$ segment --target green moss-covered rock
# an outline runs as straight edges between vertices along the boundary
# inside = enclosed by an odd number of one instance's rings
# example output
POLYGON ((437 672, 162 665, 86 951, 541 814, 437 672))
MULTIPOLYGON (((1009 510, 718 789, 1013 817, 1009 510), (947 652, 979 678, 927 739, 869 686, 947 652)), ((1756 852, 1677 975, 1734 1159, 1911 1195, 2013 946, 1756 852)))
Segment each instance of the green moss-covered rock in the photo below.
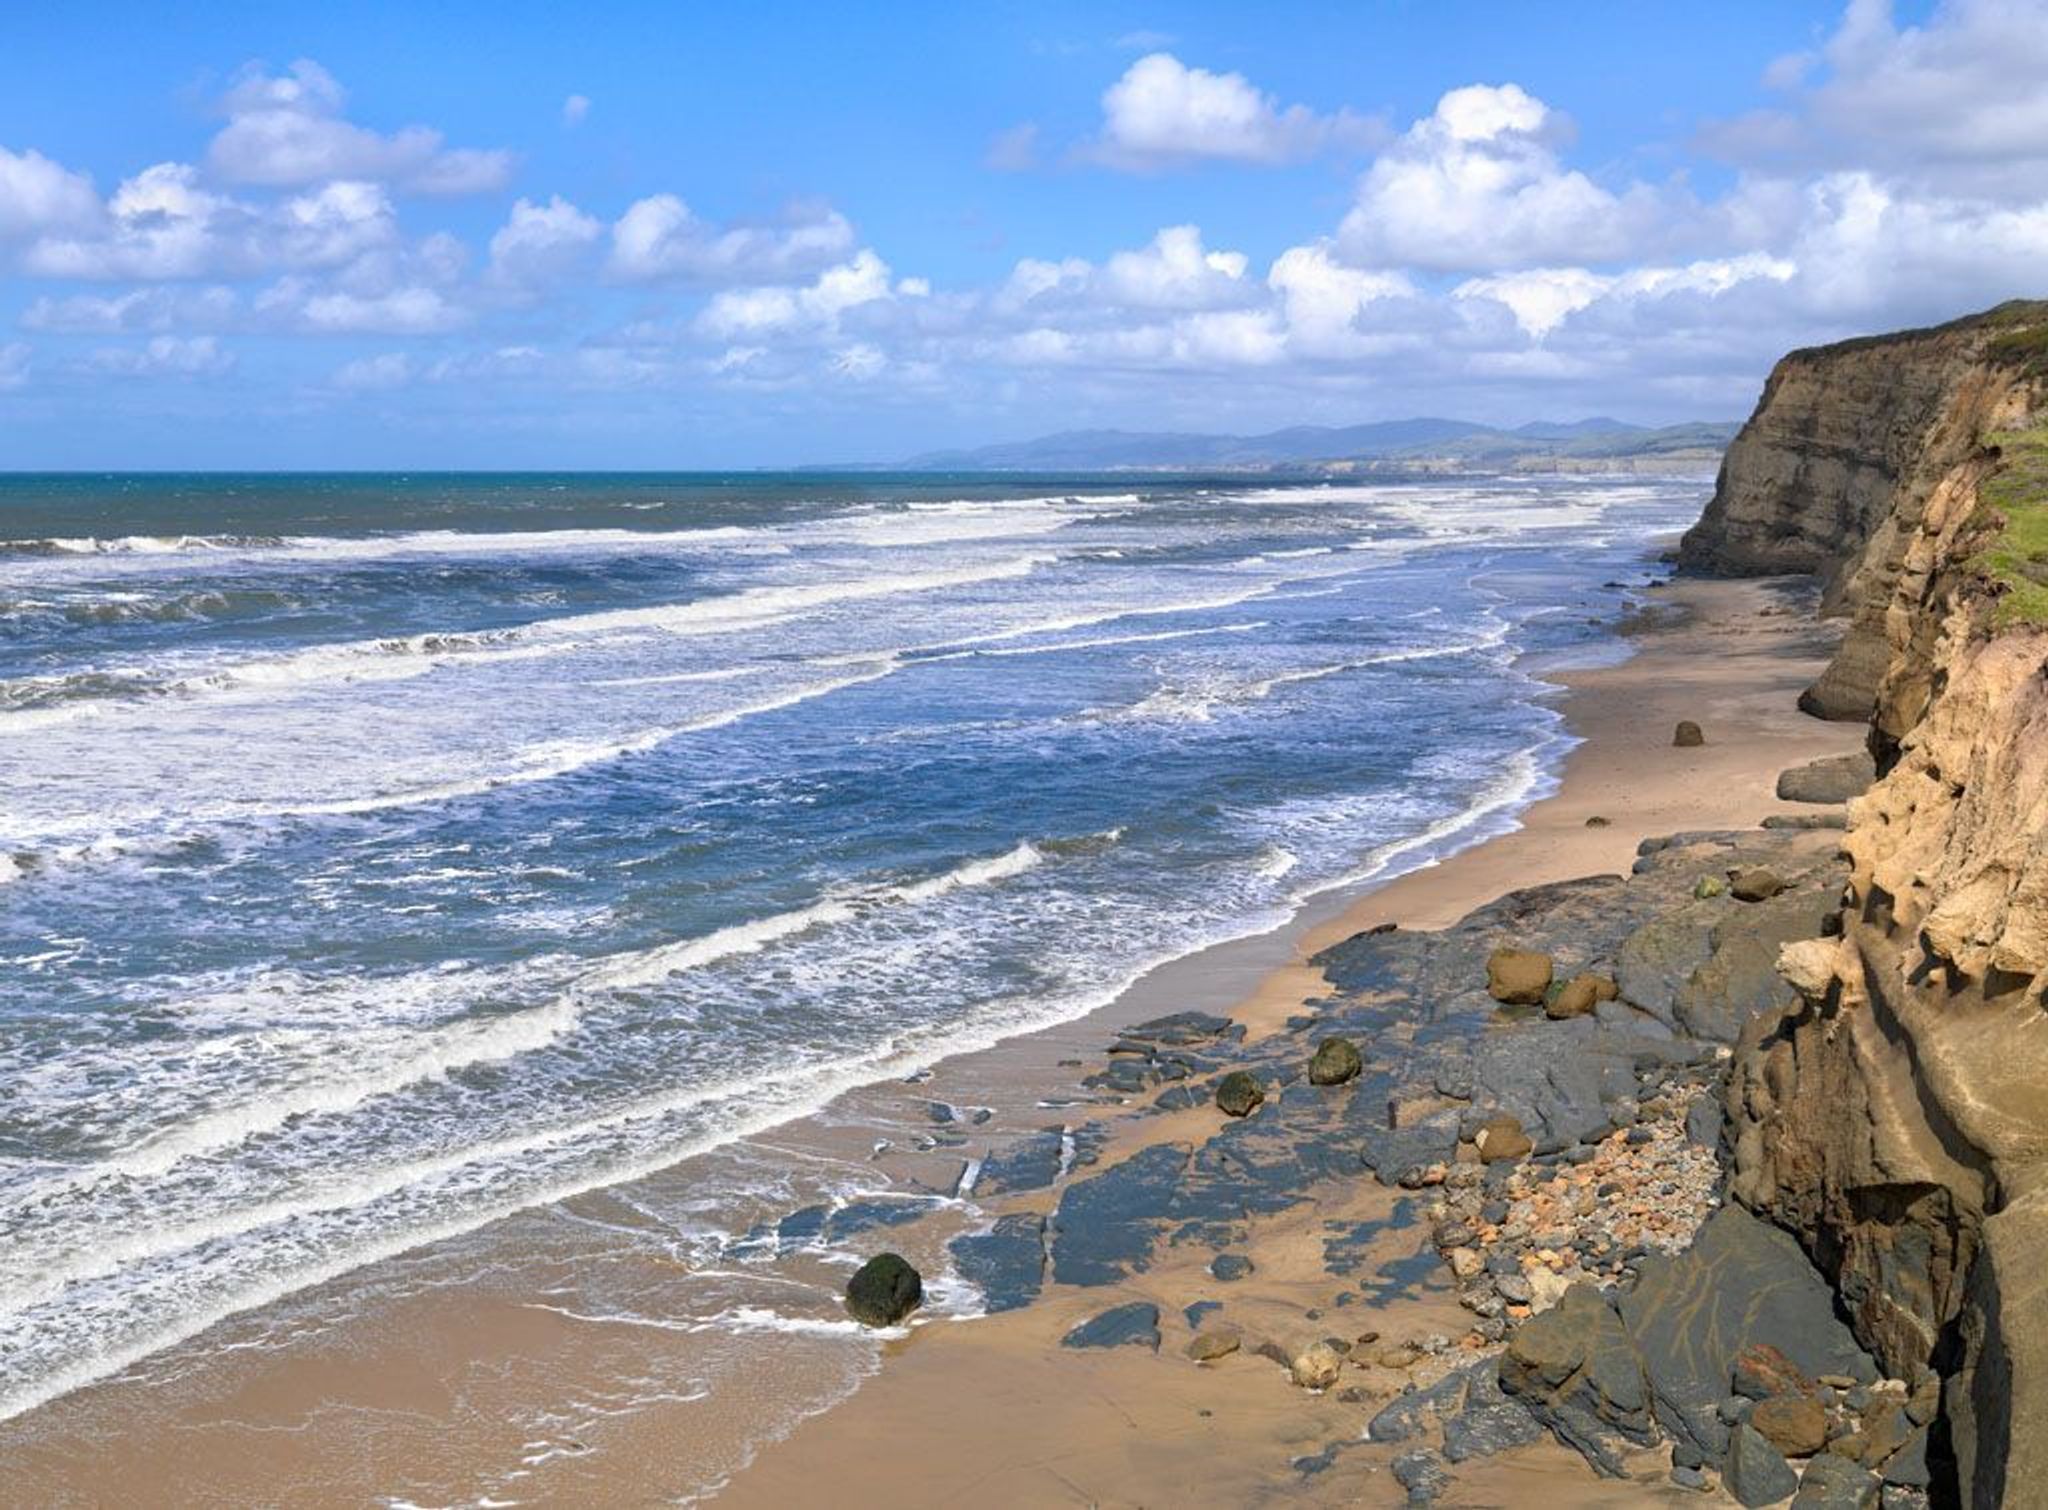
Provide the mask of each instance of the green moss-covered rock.
POLYGON ((1312 1085, 1323 1086, 1341 1085, 1357 1077, 1362 1070, 1362 1059, 1356 1046, 1349 1038, 1333 1037, 1320 1041, 1308 1065, 1308 1077, 1312 1085))
POLYGON ((871 1259, 856 1272, 848 1284, 845 1303, 849 1314, 862 1324, 874 1327, 894 1326, 921 1303, 923 1290, 920 1273, 906 1260, 893 1252, 885 1252, 871 1259))
POLYGON ((1226 1074, 1218 1084, 1216 1092, 1216 1105, 1229 1116, 1240 1117, 1248 1115, 1260 1105, 1266 1097, 1260 1081, 1248 1072, 1240 1070, 1226 1074))

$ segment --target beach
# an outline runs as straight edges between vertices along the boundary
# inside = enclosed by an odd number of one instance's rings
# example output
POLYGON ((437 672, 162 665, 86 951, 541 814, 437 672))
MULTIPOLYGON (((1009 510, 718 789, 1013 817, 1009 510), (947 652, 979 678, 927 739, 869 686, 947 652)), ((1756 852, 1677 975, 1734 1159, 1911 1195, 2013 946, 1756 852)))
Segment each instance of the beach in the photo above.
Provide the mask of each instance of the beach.
MULTIPOLYGON (((146 1474, 181 1504, 288 1496, 298 1503, 666 1502, 693 1484, 731 1504, 813 1504, 819 1482, 841 1503, 1105 1503, 1397 1502, 1383 1448, 1348 1450, 1314 1473, 1297 1464, 1347 1440, 1408 1381, 1403 1370, 1361 1366, 1348 1390, 1309 1394, 1251 1349, 1258 1336, 1297 1349, 1340 1304, 1347 1324, 1391 1339, 1458 1339, 1421 1370, 1469 1356, 1467 1322, 1421 1232, 1391 1218, 1402 1193, 1362 1170, 1302 1187, 1231 1235, 1255 1271, 1224 1290, 1207 1271, 1208 1248, 1167 1246, 1117 1284, 1035 1286, 1029 1302, 995 1315, 958 1279, 932 1292, 916 1324, 874 1353, 848 1348, 853 1322, 816 1305, 778 1314, 757 1299, 783 1280, 746 1271, 722 1329, 663 1321, 679 1285, 708 1283, 626 1240, 675 1215, 732 1158, 868 1172, 876 1199, 828 1213, 830 1252, 782 1240, 791 1212, 764 1200, 760 1215, 773 1268, 837 1288, 849 1254, 897 1247, 937 1280, 951 1269, 947 1245, 990 1217, 1042 1214, 1069 1182, 1168 1146, 1199 1146, 1224 1120, 1206 1100, 1165 1112, 1083 1080, 1119 1030, 1160 1013, 1200 1009, 1242 1024, 1244 1049, 1285 1045, 1329 998, 1330 980, 1307 958, 1366 929, 1437 929, 1514 889, 1629 869, 1644 838, 1687 830, 1749 828, 1767 815, 1810 811, 1772 798, 1780 769, 1856 747, 1859 730, 1804 718, 1793 705, 1831 643, 1798 584, 1680 581, 1649 592, 1620 663, 1554 674, 1574 748, 1556 786, 1507 832, 1382 886, 1312 904, 1288 927, 1174 962, 1089 1017, 940 1062, 927 1073, 852 1089, 818 1113, 634 1184, 524 1213, 470 1238, 381 1266, 367 1302, 358 1281, 342 1314, 322 1314, 317 1291, 287 1348, 214 1347, 179 1370, 171 1391, 109 1380, 8 1426, 7 1458, 39 1501, 83 1503, 132 1495, 146 1474), (988 1175, 960 1191, 979 1156, 949 1125, 988 1129, 992 1150, 1051 1135, 1061 1155, 1045 1183, 1005 1198, 988 1175), (1163 1317, 1159 1350, 1061 1348, 1067 1330, 1118 1301, 1152 1302, 1163 1317), (1186 1305, 1220 1299, 1246 1346, 1212 1365, 1184 1360, 1186 1305), (1351 1268, 1386 1266, 1403 1278, 1365 1299, 1324 1267, 1332 1223, 1366 1235, 1351 1268), (738 1337, 738 1358, 706 1385, 707 1343, 738 1337), (1702 724, 1704 745, 1672 748, 1677 720, 1702 724), (84 1451, 119 1419, 118 1451, 84 1451), (922 1121, 938 1136, 905 1138, 922 1121)), ((1598 1488, 1574 1455, 1547 1441, 1491 1458, 1461 1478, 1462 1493, 1511 1482, 1516 1502, 1627 1503, 1640 1486, 1598 1488)), ((1779 836, 1822 854, 1828 832, 1779 836)))

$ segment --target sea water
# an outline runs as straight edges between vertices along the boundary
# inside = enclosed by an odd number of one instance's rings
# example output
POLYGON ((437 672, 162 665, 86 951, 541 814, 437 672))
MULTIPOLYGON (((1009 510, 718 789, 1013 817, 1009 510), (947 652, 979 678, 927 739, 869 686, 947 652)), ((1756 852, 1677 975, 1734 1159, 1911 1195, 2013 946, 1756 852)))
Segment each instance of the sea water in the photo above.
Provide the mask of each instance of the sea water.
POLYGON ((1477 478, 1287 485, 1239 479, 740 476, 19 477, 0 479, 0 1415, 12 1415, 249 1311, 408 1248, 720 1148, 875 1078, 1091 1010, 1158 961, 1279 923, 1313 894, 1391 874, 1504 827, 1544 786, 1569 743, 1531 666, 1597 652, 1644 572, 1646 545, 1698 513, 1698 480, 1477 478))

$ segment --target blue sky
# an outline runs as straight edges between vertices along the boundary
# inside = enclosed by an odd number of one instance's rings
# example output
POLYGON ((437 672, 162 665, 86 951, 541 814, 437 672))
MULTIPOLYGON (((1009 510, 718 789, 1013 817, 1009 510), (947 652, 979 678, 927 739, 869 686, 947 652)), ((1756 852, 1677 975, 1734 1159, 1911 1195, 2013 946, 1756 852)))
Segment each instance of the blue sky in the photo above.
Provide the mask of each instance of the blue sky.
POLYGON ((725 466, 890 456, 1076 426, 1240 430, 1436 413, 1500 422, 1606 413, 1643 421, 1739 416, 1786 345, 1939 317, 2048 286, 2048 0, 1586 5, 1412 3, 1339 5, 595 7, 566 24, 560 6, 358 6, 44 7, 11 17, 0 67, 0 442, 11 467, 725 466))

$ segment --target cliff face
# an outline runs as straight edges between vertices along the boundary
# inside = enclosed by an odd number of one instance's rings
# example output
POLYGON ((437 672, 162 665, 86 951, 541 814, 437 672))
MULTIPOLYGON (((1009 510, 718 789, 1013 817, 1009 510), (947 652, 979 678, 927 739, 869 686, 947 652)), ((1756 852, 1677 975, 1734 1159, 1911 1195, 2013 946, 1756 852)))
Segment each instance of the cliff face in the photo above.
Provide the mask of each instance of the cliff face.
POLYGON ((1688 551, 1726 565, 1781 570, 1792 557, 1764 549, 1770 539, 1837 540, 1805 568, 1830 573, 1854 627, 1831 697, 1853 689, 1869 717, 1882 779, 1851 806, 1844 850, 1852 869, 1843 907, 1827 936, 1789 946, 1781 966, 1802 1000, 1751 1022, 1736 1053, 1728 1090, 1735 1199, 1792 1232, 1834 1282, 1858 1335, 1898 1377, 1932 1368, 1944 1376, 1942 1423, 1962 1502, 1986 1506, 2048 1501, 2048 1239, 2048 631, 2028 586, 2048 576, 2048 553, 2028 549, 2035 518, 2015 501, 2013 444, 2000 438, 2048 414, 2048 382, 2028 360, 2013 360, 2013 327, 1980 320, 1941 330, 1795 355, 1780 368, 1688 551), (1860 463, 1839 451, 1852 432, 1874 448, 1860 463), (1803 498, 1816 522, 1790 529, 1803 498), (1799 453, 1799 426, 1814 437, 1811 456, 1799 453), (1788 482, 1774 492, 1760 480, 1767 469, 1788 482))
POLYGON ((1889 663, 1885 622, 1901 560, 1934 489, 1972 454, 2025 381, 2017 364, 1987 360, 1987 353, 2032 319, 2048 319, 2048 304, 2015 304, 1943 326, 1793 352, 1777 363, 1755 412, 1726 453, 1711 503, 1680 546, 1682 568, 1721 576, 1811 572, 1827 579, 1822 611, 1851 620, 1841 649, 1801 705, 1822 718, 1861 720, 1870 717, 1889 663))

